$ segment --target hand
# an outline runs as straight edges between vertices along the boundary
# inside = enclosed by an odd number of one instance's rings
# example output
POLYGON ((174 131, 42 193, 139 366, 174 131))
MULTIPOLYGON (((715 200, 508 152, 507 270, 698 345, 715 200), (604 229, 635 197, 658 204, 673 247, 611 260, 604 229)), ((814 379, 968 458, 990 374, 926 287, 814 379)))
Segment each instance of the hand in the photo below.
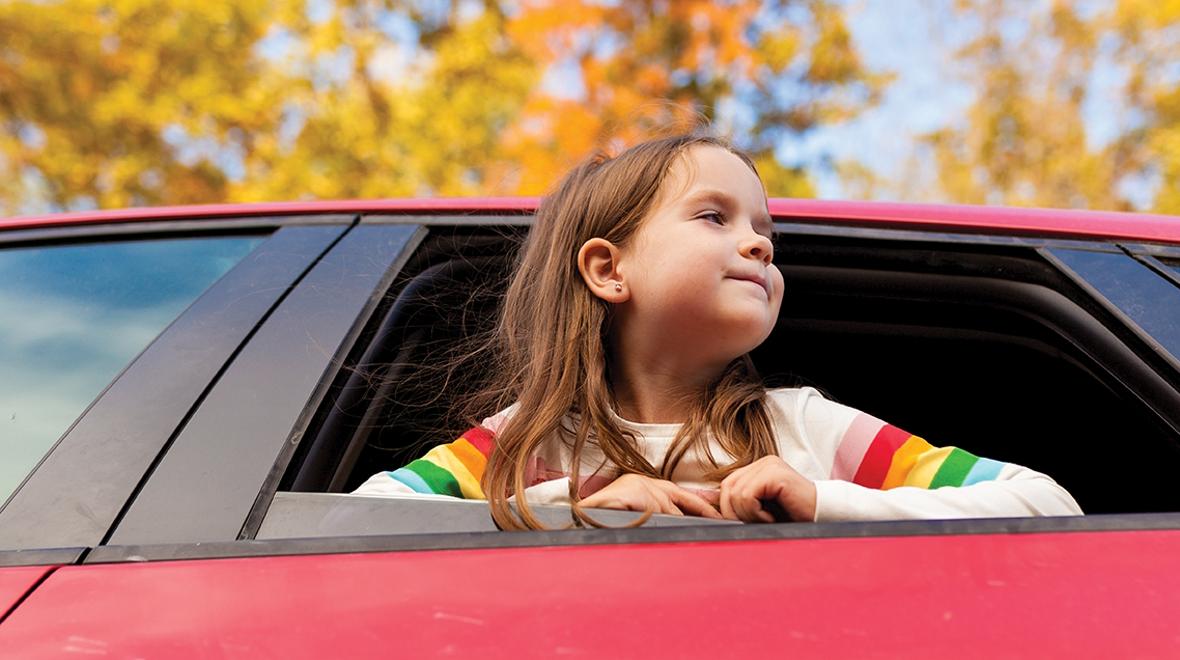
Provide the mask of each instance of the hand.
POLYGON ((719 518, 723 517, 705 499, 669 481, 655 479, 637 474, 624 474, 605 487, 579 502, 580 507, 617 509, 635 511, 649 511, 656 513, 681 516, 686 514, 710 518, 719 518))
POLYGON ((767 456, 730 474, 721 483, 720 507, 722 515, 726 518, 748 522, 773 522, 777 519, 797 521, 813 521, 815 516, 816 498, 816 489, 813 483, 801 475, 778 456, 767 456))

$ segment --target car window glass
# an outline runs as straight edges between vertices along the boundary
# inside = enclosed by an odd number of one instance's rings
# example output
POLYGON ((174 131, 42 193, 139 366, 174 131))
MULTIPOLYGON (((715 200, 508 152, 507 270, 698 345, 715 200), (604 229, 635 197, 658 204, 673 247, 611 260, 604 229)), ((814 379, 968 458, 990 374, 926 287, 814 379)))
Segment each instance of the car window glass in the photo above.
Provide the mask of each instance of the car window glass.
POLYGON ((103 388, 202 292, 254 248, 262 239, 253 235, 229 237, 126 241, 0 249, 0 384, 0 502, 7 498, 32 468, 103 388))

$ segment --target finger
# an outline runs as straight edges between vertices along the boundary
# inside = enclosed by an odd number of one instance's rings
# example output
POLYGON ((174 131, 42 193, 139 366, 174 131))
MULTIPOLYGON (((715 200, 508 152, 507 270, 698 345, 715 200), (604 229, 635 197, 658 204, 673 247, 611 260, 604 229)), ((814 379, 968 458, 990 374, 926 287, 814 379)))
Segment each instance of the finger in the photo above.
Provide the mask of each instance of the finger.
POLYGON ((598 503, 603 499, 600 492, 594 494, 579 500, 579 505, 583 507, 592 508, 600 508, 598 503))
POLYGON ((750 466, 745 466, 747 467, 740 468, 731 473, 724 478, 721 483, 721 487, 731 486, 749 470, 750 466))
POLYGON ((682 488, 677 487, 676 489, 668 493, 674 504, 683 512, 692 515, 710 518, 721 518, 721 514, 716 511, 705 499, 693 493, 682 488))
POLYGON ((675 506, 669 498, 661 486, 661 481, 648 479, 643 482, 643 487, 644 499, 646 502, 646 508, 654 513, 669 515, 684 515, 675 506))
POLYGON ((732 486, 723 481, 720 488, 719 505, 720 512, 723 518, 733 520, 738 520, 733 508, 732 498, 734 492, 732 486))
POLYGON ((673 498, 669 495, 661 490, 657 500, 661 508, 660 512, 666 515, 684 516, 684 512, 677 506, 673 498))
POLYGON ((744 484, 736 489, 731 501, 736 517, 745 522, 765 522, 764 512, 757 496, 757 489, 744 484))
POLYGON ((629 504, 626 499, 614 496, 612 492, 604 489, 579 500, 579 506, 587 508, 621 509, 625 510, 633 508, 629 504))
POLYGON ((753 522, 753 516, 750 512, 749 498, 742 493, 735 491, 731 498, 731 505, 733 509, 734 518, 743 522, 753 522))
POLYGON ((746 521, 739 511, 745 508, 741 503, 753 468, 752 464, 740 469, 729 475, 721 484, 722 502, 721 510, 724 517, 729 519, 746 521))

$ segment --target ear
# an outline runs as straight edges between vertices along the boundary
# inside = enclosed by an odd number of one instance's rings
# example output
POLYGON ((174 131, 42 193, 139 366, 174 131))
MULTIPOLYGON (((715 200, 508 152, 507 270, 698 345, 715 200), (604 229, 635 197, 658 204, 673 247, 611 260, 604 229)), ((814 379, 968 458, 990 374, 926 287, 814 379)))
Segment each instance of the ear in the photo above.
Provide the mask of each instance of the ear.
POLYGON ((584 243, 578 253, 578 268, 587 286, 596 297, 611 303, 622 303, 629 299, 630 293, 619 270, 619 265, 621 254, 620 250, 610 242, 601 238, 592 238, 584 243))

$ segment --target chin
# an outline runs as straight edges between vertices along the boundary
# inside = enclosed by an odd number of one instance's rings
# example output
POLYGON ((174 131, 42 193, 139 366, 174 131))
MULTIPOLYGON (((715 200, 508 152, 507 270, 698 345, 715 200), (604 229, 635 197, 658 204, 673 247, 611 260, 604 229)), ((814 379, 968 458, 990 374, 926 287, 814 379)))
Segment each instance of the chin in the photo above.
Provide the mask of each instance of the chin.
POLYGON ((766 341, 773 330, 775 324, 764 319, 756 322, 746 322, 739 332, 731 324, 728 334, 719 333, 714 335, 711 341, 717 342, 719 337, 726 337, 730 339, 726 343, 727 353, 737 356, 743 355, 752 351, 766 341))

